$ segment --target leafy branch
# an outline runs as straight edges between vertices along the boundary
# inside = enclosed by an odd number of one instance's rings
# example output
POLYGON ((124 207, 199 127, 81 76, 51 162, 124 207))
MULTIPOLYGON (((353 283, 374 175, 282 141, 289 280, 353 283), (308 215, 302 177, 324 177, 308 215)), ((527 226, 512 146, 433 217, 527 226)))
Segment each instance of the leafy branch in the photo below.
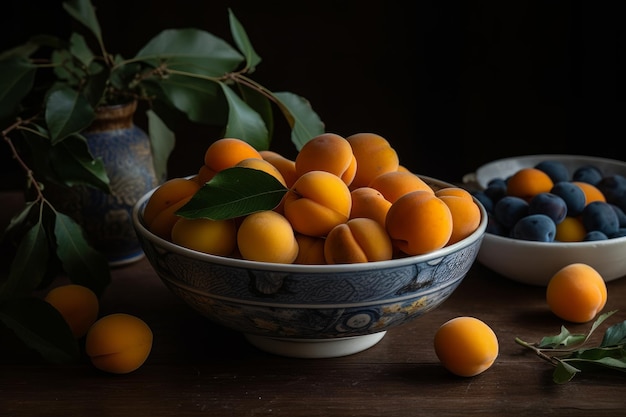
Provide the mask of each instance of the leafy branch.
POLYGON ((626 321, 610 326, 606 331, 601 342, 598 346, 587 346, 592 333, 608 318, 616 312, 615 310, 600 315, 586 334, 572 334, 563 325, 559 334, 542 338, 538 343, 529 343, 519 338, 515 338, 516 343, 528 349, 532 350, 535 354, 555 367, 553 374, 553 381, 559 385, 568 382, 576 375, 584 370, 604 370, 608 369, 622 372, 626 372, 626 321))

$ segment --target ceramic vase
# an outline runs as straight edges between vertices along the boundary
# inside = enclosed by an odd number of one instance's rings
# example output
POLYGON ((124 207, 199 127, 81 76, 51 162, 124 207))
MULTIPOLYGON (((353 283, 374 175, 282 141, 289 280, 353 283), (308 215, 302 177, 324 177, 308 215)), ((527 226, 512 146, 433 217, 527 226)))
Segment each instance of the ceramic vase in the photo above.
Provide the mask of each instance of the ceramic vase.
POLYGON ((144 255, 133 226, 131 217, 132 207, 139 198, 162 182, 155 174, 150 140, 147 134, 133 122, 137 105, 136 101, 132 103, 99 108, 95 120, 89 128, 81 133, 87 140, 90 151, 95 158, 101 158, 110 181, 110 194, 91 187, 83 187, 77 188, 79 203, 78 221, 83 227, 92 246, 107 257, 111 266, 119 266, 140 260, 144 255))

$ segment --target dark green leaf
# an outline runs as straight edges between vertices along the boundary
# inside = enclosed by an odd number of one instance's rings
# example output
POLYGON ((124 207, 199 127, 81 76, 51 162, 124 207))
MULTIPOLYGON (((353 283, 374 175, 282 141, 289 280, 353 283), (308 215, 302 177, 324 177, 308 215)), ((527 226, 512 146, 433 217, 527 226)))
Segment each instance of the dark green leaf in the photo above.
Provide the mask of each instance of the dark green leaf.
POLYGON ((45 270, 49 253, 49 247, 45 229, 40 221, 31 227, 22 238, 18 247, 16 255, 12 262, 9 274, 6 280, 0 284, 0 300, 6 300, 19 295, 21 296, 29 294, 40 284, 45 274, 45 270))
POLYGON ((110 272, 107 259, 101 254, 93 249, 84 238, 82 229, 73 219, 61 213, 57 213, 54 230, 57 246, 57 255, 62 262, 63 268, 72 282, 89 287, 99 296, 110 282, 110 272))
POLYGON ((88 67, 94 58, 94 56, 91 50, 87 44, 83 36, 77 33, 73 33, 70 38, 70 52, 86 67, 88 67))
POLYGON ((18 108, 19 102, 32 90, 37 68, 27 60, 22 58, 12 58, 0 62, 0 120, 12 114, 18 108))
POLYGON ((48 156, 50 163, 54 170, 57 176, 57 180, 68 186, 81 185, 86 185, 98 188, 105 192, 110 192, 109 181, 103 162, 100 158, 96 159, 92 156, 89 150, 86 139, 80 135, 71 135, 51 148, 48 156))
POLYGON ((171 70, 211 77, 220 77, 234 70, 243 60, 241 54, 220 38, 201 30, 189 28, 190 29, 169 29, 165 30, 152 39, 134 57, 156 68, 164 65, 171 70))
POLYGON ((64 85, 60 85, 51 92, 46 101, 46 112, 45 116, 53 145, 64 139, 68 136, 79 132, 89 126, 95 117, 95 112, 85 97, 81 94, 69 87, 64 85))
POLYGON ((30 40, 25 43, 6 50, 0 52, 0 61, 4 61, 15 58, 27 58, 31 56, 39 49, 40 45, 34 41, 30 40))
POLYGON ((608 357, 612 357, 614 358, 622 356, 624 353, 621 346, 616 346, 612 347, 608 347, 604 348, 598 347, 581 349, 577 351, 570 353, 572 354, 565 359, 584 359, 593 361, 608 357))
POLYGON ((273 94, 278 103, 279 107, 288 121, 292 130, 291 139, 299 152, 302 146, 312 138, 325 132, 325 126, 319 117, 312 108, 309 101, 301 97, 289 92, 279 92, 273 94))
POLYGON ((168 159, 175 146, 175 135, 158 116, 155 112, 150 110, 147 112, 148 120, 148 126, 154 162, 156 177, 164 182, 167 176, 167 167, 168 159))
POLYGON ((219 172, 196 193, 189 202, 179 209, 175 214, 188 218, 206 218, 216 220, 223 220, 247 215, 255 212, 273 209, 278 205, 287 190, 276 178, 260 170, 240 167, 232 167, 219 172))
POLYGON ((102 38, 100 26, 93 6, 90 0, 69 0, 63 3, 64 9, 75 19, 91 31, 95 36, 100 44, 102 44, 102 38))
POLYGON ((97 61, 92 61, 89 68, 89 76, 87 79, 82 92, 92 108, 97 108, 102 105, 109 104, 104 102, 104 97, 109 77, 109 73, 101 63, 97 61))
POLYGON ((622 345, 626 344, 626 320, 617 324, 610 326, 605 333, 602 340, 600 346, 603 347, 622 345))
POLYGON ((553 373, 553 381, 558 384, 562 384, 570 381, 575 375, 581 371, 573 366, 566 363, 560 360, 557 364, 553 373))
POLYGON ((54 50, 51 55, 51 59, 53 64, 53 70, 56 77, 61 80, 67 83, 74 88, 77 88, 86 74, 82 66, 77 66, 73 59, 73 57, 69 51, 65 49, 58 50, 54 50))
POLYGON ((27 297, 14 299, 0 306, 0 322, 15 333, 25 346, 39 353, 43 359, 51 363, 69 363, 78 359, 80 355, 79 346, 69 327, 59 312, 47 302, 34 297, 27 297))
POLYGON ((269 149, 269 142, 268 131, 261 116, 247 104, 229 87, 226 84, 220 83, 229 106, 228 121, 226 127, 224 136, 241 139, 248 143, 258 150, 264 150, 269 149))
POLYGON ((32 208, 36 207, 38 208, 40 206, 33 201, 27 201, 21 211, 15 215, 14 215, 9 224, 5 229, 3 233, 3 240, 7 235, 14 234, 19 234, 19 230, 26 224, 32 208))
POLYGON ((172 75, 162 81, 160 85, 163 92, 175 107, 186 114, 190 121, 214 125, 225 125, 228 116, 226 103, 218 83, 206 80, 176 75, 172 75))
POLYGON ((268 131, 268 139, 269 137, 268 146, 271 146, 271 139, 274 133, 274 118, 272 104, 268 97, 258 91, 243 84, 238 84, 239 92, 243 100, 256 112, 260 115, 266 126, 268 131))
POLYGON ((253 47, 245 30, 230 8, 228 9, 231 32, 236 45, 243 54, 248 69, 248 73, 254 72, 255 68, 262 60, 257 54, 253 47))

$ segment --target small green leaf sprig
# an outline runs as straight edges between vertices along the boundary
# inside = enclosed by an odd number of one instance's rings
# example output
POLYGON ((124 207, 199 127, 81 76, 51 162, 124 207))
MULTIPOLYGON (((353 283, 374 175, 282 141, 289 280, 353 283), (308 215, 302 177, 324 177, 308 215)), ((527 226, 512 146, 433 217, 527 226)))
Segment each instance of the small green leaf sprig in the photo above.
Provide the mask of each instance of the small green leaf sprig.
POLYGON ((558 384, 563 384, 569 382, 577 374, 585 370, 593 371, 598 370, 613 370, 626 373, 626 320, 611 326, 607 329, 599 345, 590 347, 586 346, 592 334, 603 322, 618 310, 613 310, 599 316, 586 334, 572 334, 563 325, 559 334, 544 337, 537 343, 529 343, 519 338, 515 338, 516 343, 535 352, 541 358, 555 366, 553 374, 553 381, 558 384))

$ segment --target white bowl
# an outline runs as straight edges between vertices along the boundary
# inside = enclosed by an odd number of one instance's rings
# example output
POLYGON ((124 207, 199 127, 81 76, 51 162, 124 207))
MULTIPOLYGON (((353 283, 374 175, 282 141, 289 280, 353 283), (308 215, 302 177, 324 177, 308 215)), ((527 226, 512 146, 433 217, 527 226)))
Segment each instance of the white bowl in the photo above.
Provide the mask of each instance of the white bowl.
MULTIPOLYGON (((133 222, 147 258, 160 278, 172 292, 197 311, 215 323, 243 333, 249 342, 262 350, 284 356, 312 358, 339 357, 359 352, 378 343, 387 331, 424 315, 444 302, 459 285, 476 259, 487 223, 487 213, 481 204, 481 223, 475 232, 461 241, 431 253, 386 261, 335 265, 308 265, 265 263, 211 255, 188 249, 158 237, 145 228, 142 217, 143 209, 153 190, 137 201, 133 211, 133 222)), ((451 184, 421 177, 433 186, 445 187, 451 184)))
MULTIPOLYGON (((485 233, 477 259, 483 265, 509 279, 532 285, 545 286, 556 271, 569 264, 579 262, 588 264, 598 271, 607 282, 626 276, 626 236, 602 241, 576 242, 544 242, 526 241, 485 233)), ((488 182, 495 178, 506 178, 522 168, 531 167, 544 160, 556 160, 564 163, 572 175, 579 166, 591 164, 601 169, 605 175, 618 174, 626 176, 626 162, 591 156, 543 154, 507 158, 494 161, 479 167, 476 172, 465 177, 464 182, 473 183, 483 189, 487 187, 488 182)))

